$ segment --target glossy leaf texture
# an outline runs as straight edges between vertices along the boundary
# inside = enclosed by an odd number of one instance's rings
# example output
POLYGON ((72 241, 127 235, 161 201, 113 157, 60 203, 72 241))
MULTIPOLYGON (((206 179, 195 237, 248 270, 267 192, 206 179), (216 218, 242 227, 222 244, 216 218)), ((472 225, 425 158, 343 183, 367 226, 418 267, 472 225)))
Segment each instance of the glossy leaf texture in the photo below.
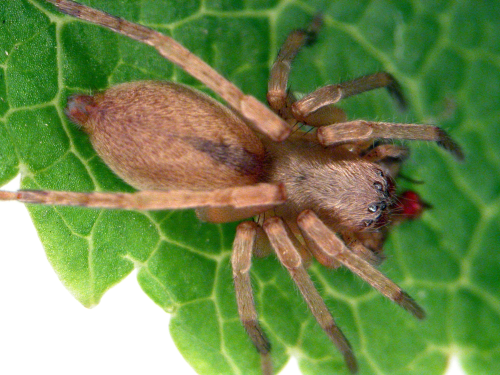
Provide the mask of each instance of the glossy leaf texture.
MULTIPOLYGON (((464 148, 468 160, 459 164, 435 145, 415 142, 402 174, 423 184, 401 181, 403 186, 417 191, 432 207, 421 219, 395 228, 386 247, 387 259, 381 269, 408 290, 427 310, 428 318, 420 323, 344 270, 332 271, 313 263, 310 273, 336 319, 352 343, 361 365, 361 374, 443 374, 450 354, 457 353, 468 374, 500 374, 500 258, 497 241, 500 236, 500 129, 500 4, 496 1, 341 1, 187 0, 180 2, 170 0, 116 1, 93 0, 84 2, 172 36, 242 89, 264 101, 269 68, 283 40, 292 29, 305 26, 316 12, 324 14, 324 26, 315 44, 303 50, 294 64, 291 80, 292 90, 303 94, 318 87, 382 70, 392 73, 402 85, 410 103, 410 112, 400 113, 385 91, 379 90, 348 99, 342 104, 351 119, 430 123, 444 127, 464 148)), ((29 209, 49 259, 62 282, 85 307, 97 304, 104 293, 137 267, 140 286, 162 308, 173 315, 170 328, 179 349, 199 374, 259 374, 259 359, 238 320, 229 261, 235 225, 200 224, 192 212, 130 212, 36 206, 29 209)), ((64 117, 65 99, 74 92, 96 92, 117 83, 142 79, 162 79, 182 82, 204 90, 203 85, 157 55, 151 48, 103 29, 62 15, 42 0, 3 0, 0 4, 0 182, 5 183, 21 171, 23 188, 87 191, 132 191, 113 175, 93 151, 85 135, 64 117)), ((347 374, 345 365, 300 298, 285 270, 271 257, 255 260, 252 275, 260 318, 273 346, 273 361, 281 368, 293 352, 304 374, 347 374)))

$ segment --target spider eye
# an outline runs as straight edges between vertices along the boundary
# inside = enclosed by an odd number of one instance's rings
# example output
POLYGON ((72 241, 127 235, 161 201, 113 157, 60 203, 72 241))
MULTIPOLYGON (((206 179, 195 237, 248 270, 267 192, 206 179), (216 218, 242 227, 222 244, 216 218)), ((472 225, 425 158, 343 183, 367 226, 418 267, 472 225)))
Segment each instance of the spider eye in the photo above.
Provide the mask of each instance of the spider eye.
POLYGON ((373 204, 369 206, 368 207, 368 211, 373 213, 377 211, 378 209, 378 205, 374 204, 373 204))
POLYGON ((373 185, 376 190, 381 191, 383 190, 383 185, 381 183, 377 182, 376 181, 373 185))
POLYGON ((378 169, 377 168, 377 172, 376 170, 377 175, 383 178, 384 178, 384 174, 382 170, 378 169))
POLYGON ((382 202, 380 206, 380 208, 382 211, 385 210, 387 206, 385 202, 382 202))

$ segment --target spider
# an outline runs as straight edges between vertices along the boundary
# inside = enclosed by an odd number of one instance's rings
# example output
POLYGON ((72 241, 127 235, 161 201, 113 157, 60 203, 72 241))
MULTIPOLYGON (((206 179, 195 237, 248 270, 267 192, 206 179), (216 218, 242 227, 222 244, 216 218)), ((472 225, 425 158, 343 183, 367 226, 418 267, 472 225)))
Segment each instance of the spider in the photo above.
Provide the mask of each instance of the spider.
POLYGON ((273 374, 269 341, 259 323, 253 297, 249 273, 252 255, 265 255, 273 251, 289 273, 318 323, 341 353, 350 372, 357 372, 358 366, 349 342, 335 322, 305 269, 313 257, 329 269, 344 266, 419 319, 425 318, 425 311, 405 292, 375 268, 382 260, 382 246, 392 221, 399 221, 406 205, 398 201, 395 191, 395 179, 409 151, 388 141, 394 139, 435 141, 459 159, 464 158, 461 149, 444 131, 434 126, 377 122, 361 120, 347 121, 344 112, 335 106, 339 100, 384 86, 403 107, 405 103, 400 86, 389 73, 380 72, 339 84, 322 87, 298 100, 287 87, 292 61, 303 46, 313 42, 321 26, 321 16, 315 17, 308 28, 290 32, 271 69, 267 97, 270 108, 242 92, 210 67, 172 39, 148 28, 71 1, 47 0, 64 13, 100 25, 154 47, 162 55, 202 82, 227 102, 227 107, 199 92, 178 83, 146 81, 121 84, 93 96, 80 94, 69 97, 66 114, 87 133, 96 152, 119 177, 141 191, 129 194, 34 191, 0 192, 0 199, 52 205, 77 205, 89 207, 147 210, 194 208, 201 220, 218 223, 250 219, 238 225, 233 246, 232 265, 238 312, 243 325, 261 357, 262 374, 273 374), (312 127, 313 131, 302 131, 303 124, 312 127))

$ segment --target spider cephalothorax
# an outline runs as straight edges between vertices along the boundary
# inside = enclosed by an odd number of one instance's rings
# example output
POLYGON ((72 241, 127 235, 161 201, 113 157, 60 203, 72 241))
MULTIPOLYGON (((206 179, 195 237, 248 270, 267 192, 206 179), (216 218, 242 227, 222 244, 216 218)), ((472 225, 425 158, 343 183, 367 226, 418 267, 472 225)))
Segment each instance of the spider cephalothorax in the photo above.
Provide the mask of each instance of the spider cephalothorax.
POLYGON ((271 109, 241 91, 172 39, 147 28, 73 2, 64 0, 48 0, 63 12, 103 26, 153 46, 164 56, 180 66, 220 95, 228 103, 229 108, 193 89, 174 83, 147 81, 121 84, 94 95, 75 95, 68 100, 67 113, 70 119, 82 126, 99 156, 123 180, 142 191, 132 194, 80 193, 45 191, 0 192, 0 200, 12 199, 33 203, 75 205, 94 207, 149 210, 195 208, 200 218, 214 223, 249 219, 238 226, 233 246, 232 264, 239 316, 262 359, 262 370, 265 375, 273 373, 269 352, 271 346, 259 324, 252 294, 249 272, 252 254, 272 248, 293 279, 319 324, 341 352, 350 371, 357 372, 357 364, 349 343, 337 326, 312 282, 305 267, 312 256, 326 267, 345 266, 385 295, 419 318, 426 316, 423 309, 394 283, 375 268, 382 258, 381 251, 391 218, 401 221, 411 206, 395 197, 394 181, 408 152, 406 148, 375 140, 403 139, 435 141, 459 158, 463 157, 459 147, 442 129, 432 126, 375 122, 362 120, 347 121, 344 112, 333 105, 341 99, 384 86, 403 106, 404 100, 399 85, 389 73, 378 73, 340 84, 325 86, 298 100, 288 89, 288 78, 292 61, 302 46, 314 40, 322 19, 317 16, 307 30, 295 30, 287 38, 271 70, 267 96, 271 109), (300 123, 317 128, 309 133, 300 131, 300 123), (258 136, 250 127, 264 134, 258 136))
POLYGON ((393 185, 390 176, 386 176, 379 165, 365 160, 342 147, 326 148, 314 142, 299 137, 295 137, 280 144, 265 143, 268 152, 267 171, 267 180, 274 182, 284 182, 289 199, 285 204, 276 209, 277 215, 294 220, 300 212, 306 209, 312 209, 324 221, 336 230, 345 229, 357 231, 380 226, 385 219, 388 207, 392 204, 393 185))

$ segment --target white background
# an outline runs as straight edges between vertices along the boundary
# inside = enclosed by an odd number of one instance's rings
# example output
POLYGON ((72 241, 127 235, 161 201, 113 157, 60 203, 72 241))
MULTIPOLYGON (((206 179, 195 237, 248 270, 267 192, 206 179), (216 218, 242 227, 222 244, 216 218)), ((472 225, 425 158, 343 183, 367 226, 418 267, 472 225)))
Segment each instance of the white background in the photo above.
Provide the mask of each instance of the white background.
MULTIPOLYGON (((99 305, 91 310, 82 307, 61 284, 49 264, 24 206, 16 202, 0 202, 0 270, 0 374, 17 375, 48 373, 52 375, 107 374, 133 375, 140 374, 195 374, 182 357, 171 340, 168 329, 168 315, 151 301, 141 290, 133 274, 106 294, 99 305)), ((292 359, 281 375, 299 375, 296 361, 292 359)), ((449 367, 447 375, 463 375, 455 358, 449 367)), ((18 190, 18 181, 2 188, 6 190, 18 190)))

